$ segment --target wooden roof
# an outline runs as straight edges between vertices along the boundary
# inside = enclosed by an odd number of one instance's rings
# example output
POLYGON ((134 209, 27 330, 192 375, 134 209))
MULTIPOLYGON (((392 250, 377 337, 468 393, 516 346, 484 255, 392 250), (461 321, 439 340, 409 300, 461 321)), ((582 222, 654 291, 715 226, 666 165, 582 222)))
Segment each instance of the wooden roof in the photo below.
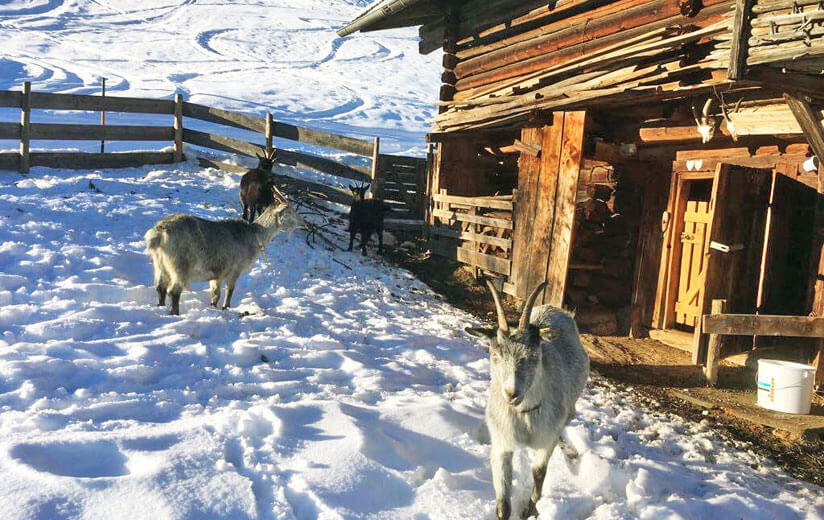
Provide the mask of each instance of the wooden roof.
POLYGON ((377 0, 356 18, 337 31, 338 35, 343 37, 359 31, 363 32, 420 25, 432 22, 442 18, 444 10, 452 3, 456 4, 460 2, 453 2, 433 0, 377 0))

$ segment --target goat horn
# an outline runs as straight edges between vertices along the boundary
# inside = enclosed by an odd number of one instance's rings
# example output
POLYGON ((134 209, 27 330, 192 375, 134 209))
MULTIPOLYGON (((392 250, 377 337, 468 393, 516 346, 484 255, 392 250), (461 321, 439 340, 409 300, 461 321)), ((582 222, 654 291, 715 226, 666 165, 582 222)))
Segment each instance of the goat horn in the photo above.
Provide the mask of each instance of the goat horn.
POLYGON ((288 202, 286 197, 273 183, 272 188, 273 192, 281 199, 281 201, 285 203, 288 202))
POLYGON ((712 97, 709 97, 705 103, 703 108, 702 113, 705 118, 709 116, 709 110, 711 106, 713 99, 712 97))
POLYGON ((548 282, 544 281, 533 290, 526 301, 518 326, 519 329, 524 329, 529 323, 531 312, 539 294, 544 289, 548 282))
POLYGON ((496 309, 497 316, 498 322, 498 329, 503 332, 508 332, 509 328, 500 299, 499 293, 498 292, 491 280, 487 279, 486 282, 491 292, 496 309))

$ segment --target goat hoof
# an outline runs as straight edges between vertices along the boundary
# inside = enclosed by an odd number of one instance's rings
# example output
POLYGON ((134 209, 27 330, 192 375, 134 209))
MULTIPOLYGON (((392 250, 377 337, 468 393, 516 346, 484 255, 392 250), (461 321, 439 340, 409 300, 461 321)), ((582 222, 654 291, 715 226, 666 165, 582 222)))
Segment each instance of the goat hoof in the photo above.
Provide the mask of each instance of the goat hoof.
POLYGON ((521 514, 521 519, 527 519, 531 517, 537 517, 538 515, 536 504, 530 500, 528 504, 524 509, 521 514))
POLYGON ((497 520, 509 520, 511 512, 511 506, 509 500, 502 500, 497 503, 496 512, 496 516, 497 520))

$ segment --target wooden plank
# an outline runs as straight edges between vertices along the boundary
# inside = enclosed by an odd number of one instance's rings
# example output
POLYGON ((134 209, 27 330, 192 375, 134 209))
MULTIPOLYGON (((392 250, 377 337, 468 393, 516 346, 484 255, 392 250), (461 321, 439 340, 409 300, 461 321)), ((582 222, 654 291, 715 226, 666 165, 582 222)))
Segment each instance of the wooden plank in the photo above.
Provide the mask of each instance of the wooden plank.
POLYGON ((31 127, 30 118, 32 97, 31 86, 31 82, 25 82, 23 87, 21 107, 20 132, 20 152, 19 169, 20 173, 28 173, 30 168, 30 139, 31 127))
POLYGON ((373 150, 373 142, 311 129, 279 122, 275 122, 273 128, 273 135, 279 138, 311 144, 319 146, 332 148, 364 156, 371 157, 373 150))
POLYGON ((183 159, 183 102, 184 104, 182 94, 176 93, 174 100, 173 133, 174 148, 173 152, 174 162, 181 162, 183 159))
MULTIPOLYGON (((538 191, 533 226, 533 238, 530 245, 531 253, 527 270, 527 285, 529 291, 547 279, 548 267, 551 256, 551 250, 557 246, 553 238, 558 186, 564 186, 564 181, 559 179, 562 173, 564 153, 562 149, 564 143, 566 114, 562 112, 554 112, 552 124, 543 128, 541 148, 542 152, 538 185, 538 191)), ((552 290, 548 287, 537 302, 541 304, 552 303, 551 298, 552 290)))
POLYGON ((562 306, 573 236, 578 179, 584 141, 586 111, 566 112, 564 123, 564 133, 560 165, 552 235, 552 246, 548 262, 546 279, 548 284, 545 294, 545 301, 551 305, 562 306))
POLYGON ((824 128, 808 100, 793 95, 785 92, 784 98, 797 120, 809 142, 815 154, 820 158, 824 158, 824 128))
POLYGON ((74 169, 99 168, 116 168, 131 167, 152 164, 168 164, 173 162, 173 152, 129 152, 105 153, 57 152, 34 152, 30 154, 31 166, 41 166, 74 169))
POLYGON ((19 153, 15 152, 7 152, 5 153, 0 153, 0 170, 15 171, 19 171, 19 165, 20 157, 19 153))
POLYGON ((182 112, 184 116, 204 121, 253 131, 263 133, 265 129, 265 119, 226 110, 188 102, 183 102, 182 112))
POLYGON ((115 141, 120 140, 133 141, 172 141, 175 136, 174 128, 159 126, 111 125, 106 126, 79 124, 32 123, 30 135, 31 139, 48 140, 98 140, 115 141))
POLYGON ((753 0, 735 0, 735 11, 732 30, 732 44, 730 52, 730 58, 727 77, 732 80, 740 80, 745 78, 748 50, 749 29, 753 0))
MULTIPOLYGON (((183 131, 183 141, 187 143, 212 149, 254 157, 258 154, 264 154, 263 146, 252 143, 236 139, 184 128, 183 131)), ((282 154, 278 153, 278 162, 281 162, 282 154)))
POLYGON ((454 228, 442 226, 435 226, 429 232, 435 235, 456 239, 472 241, 495 246, 500 247, 506 250, 511 249, 512 241, 508 239, 471 232, 462 231, 454 228))
POLYGON ((332 160, 312 155, 294 151, 279 149, 276 159, 278 163, 285 164, 301 168, 306 168, 324 173, 357 181, 369 182, 368 169, 357 166, 345 165, 332 160))
POLYGON ((453 211, 437 209, 433 211, 433 216, 449 221, 458 221, 471 223, 491 226, 506 229, 513 229, 513 225, 512 221, 504 219, 476 216, 464 213, 453 211))
MULTIPOLYGON (((757 298, 757 284, 763 247, 765 218, 773 172, 766 170, 748 169, 735 166, 721 165, 716 172, 711 200, 713 219, 707 229, 709 240, 728 245, 742 244, 744 248, 737 252, 725 253, 712 249, 708 250, 698 304, 698 315, 710 314, 712 299, 727 299, 727 310, 735 312, 754 312, 757 298)), ((693 363, 704 362, 706 343, 702 320, 698 320, 695 328, 693 346, 693 363)))
POLYGON ((729 335, 762 336, 800 337, 815 338, 824 338, 824 317, 741 314, 708 314, 703 317, 703 327, 706 334, 729 335))
POLYGON ((386 163, 393 166, 406 166, 416 169, 426 165, 426 159, 417 157, 395 155, 381 154, 382 157, 386 159, 386 163))
MULTIPOLYGON (((705 377, 709 386, 715 386, 717 381, 719 360, 720 356, 722 338, 717 333, 708 331, 713 327, 708 328, 706 318, 711 316, 704 316, 703 330, 709 334, 708 343, 708 348, 707 361, 705 369, 705 377)), ((712 316, 723 315, 725 308, 726 300, 712 300, 711 309, 712 316)))
POLYGON ((21 125, 17 123, 0 122, 0 139, 18 140, 19 142, 21 135, 21 125))
MULTIPOLYGON (((273 180, 278 187, 286 186, 293 190, 298 190, 306 193, 318 200, 324 200, 343 205, 348 206, 352 198, 349 192, 342 189, 327 185, 290 177, 285 175, 274 175, 273 180)), ((207 159, 202 157, 197 159, 201 166, 220 169, 234 173, 246 173, 248 168, 241 166, 223 162, 207 159)))
POLYGON ((80 95, 70 94, 44 93, 32 92, 31 107, 37 109, 74 110, 93 111, 145 113, 172 114, 174 109, 174 104, 172 100, 149 99, 125 97, 80 95))
POLYGON ((510 271, 510 261, 496 256, 484 254, 457 246, 455 242, 433 238, 430 242, 430 250, 433 254, 475 267, 496 273, 505 275, 509 275, 510 271))
POLYGON ((383 184, 384 178, 382 169, 380 166, 381 160, 379 151, 380 149, 380 141, 379 137, 375 137, 373 143, 373 147, 371 155, 371 166, 370 173, 371 185, 370 189, 373 198, 383 199, 383 184))
POLYGON ((481 197, 464 197, 439 194, 433 194, 432 199, 437 202, 448 202, 460 204, 464 204, 468 206, 475 206, 479 207, 506 210, 512 210, 514 206, 513 202, 510 200, 505 200, 481 197))
POLYGON ((8 107, 17 108, 21 107, 22 99, 22 93, 19 91, 0 91, 0 107, 8 107))
MULTIPOLYGON (((541 160, 536 157, 528 155, 521 155, 518 159, 518 197, 512 217, 515 224, 512 236, 513 243, 511 276, 510 281, 514 286, 517 297, 523 299, 528 297, 530 288, 528 284, 529 279, 528 271, 534 236, 533 222, 535 216, 541 160)), ((526 127, 521 129, 521 140, 526 143, 542 143, 543 128, 526 127)))
POLYGON ((265 117, 264 140, 264 148, 267 155, 273 151, 273 140, 274 122, 273 117, 271 113, 267 113, 265 117))

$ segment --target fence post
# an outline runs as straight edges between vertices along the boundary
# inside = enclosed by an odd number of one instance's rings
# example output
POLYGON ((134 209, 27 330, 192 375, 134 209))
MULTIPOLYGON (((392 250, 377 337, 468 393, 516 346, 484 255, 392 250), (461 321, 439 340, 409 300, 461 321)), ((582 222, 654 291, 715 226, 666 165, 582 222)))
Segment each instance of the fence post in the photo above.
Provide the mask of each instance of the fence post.
POLYGON ((174 99, 174 143, 173 162, 181 162, 183 159, 183 97, 181 93, 176 93, 174 99))
MULTIPOLYGON (((101 127, 105 127, 106 121, 106 113, 104 109, 100 114, 100 123, 101 127)), ((106 78, 102 76, 102 88, 101 97, 105 98, 106 92, 106 78)), ((105 139, 101 139, 100 146, 100 153, 105 153, 105 139)))
POLYGON ((21 131, 20 156, 19 173, 28 173, 30 169, 30 123, 31 101, 31 82, 24 82, 21 100, 21 131))
MULTIPOLYGON (((721 336, 717 334, 709 334, 707 357, 705 369, 705 377, 709 385, 715 386, 718 376, 718 368, 721 345, 721 336)), ((711 314, 723 314, 725 310, 726 300, 722 299, 714 299, 711 304, 711 314)), ((699 319, 703 320, 703 316, 699 319)))
POLYGON ((273 149, 273 126, 274 126, 272 114, 267 112, 265 119, 265 130, 264 134, 265 138, 265 153, 268 157, 270 155, 273 149))
POLYGON ((379 168, 380 158, 380 138, 375 136, 374 140, 372 156, 372 166, 370 175, 372 184, 371 189, 373 199, 374 198, 383 198, 383 175, 379 168))

